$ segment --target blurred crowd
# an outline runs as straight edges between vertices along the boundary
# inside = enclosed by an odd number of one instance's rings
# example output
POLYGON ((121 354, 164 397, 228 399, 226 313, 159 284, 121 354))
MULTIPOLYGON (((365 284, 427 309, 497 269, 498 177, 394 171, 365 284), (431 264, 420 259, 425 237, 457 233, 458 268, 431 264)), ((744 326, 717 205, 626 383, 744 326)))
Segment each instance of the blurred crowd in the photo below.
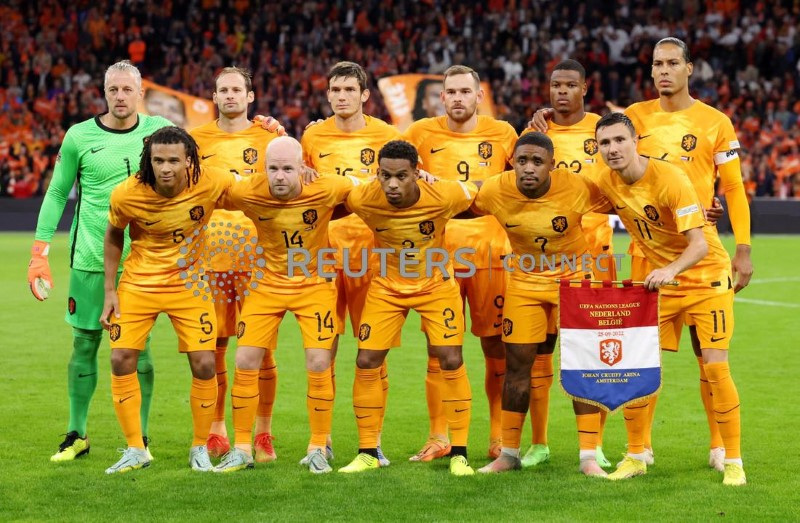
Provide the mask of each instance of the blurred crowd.
POLYGON ((5 0, 0 7, 0 192, 17 198, 44 193, 63 134, 68 127, 105 110, 102 88, 104 68, 120 59, 131 59, 148 79, 177 90, 210 99, 216 71, 233 64, 252 69, 257 100, 252 112, 278 118, 297 137, 309 121, 330 115, 325 96, 326 70, 343 58, 363 64, 371 76, 371 95, 364 112, 388 118, 376 86, 378 77, 409 72, 442 73, 450 64, 472 65, 491 85, 498 116, 521 131, 535 110, 549 104, 547 76, 556 62, 573 57, 586 66, 589 83, 587 109, 603 113, 608 101, 621 106, 657 96, 648 73, 655 41, 673 35, 689 43, 694 64, 691 88, 693 95, 731 116, 742 144, 743 174, 749 196, 800 197, 800 5, 797 1, 631 0, 600 1, 496 0, 449 2, 441 0, 342 0, 285 2, 250 0, 95 0, 5 0))

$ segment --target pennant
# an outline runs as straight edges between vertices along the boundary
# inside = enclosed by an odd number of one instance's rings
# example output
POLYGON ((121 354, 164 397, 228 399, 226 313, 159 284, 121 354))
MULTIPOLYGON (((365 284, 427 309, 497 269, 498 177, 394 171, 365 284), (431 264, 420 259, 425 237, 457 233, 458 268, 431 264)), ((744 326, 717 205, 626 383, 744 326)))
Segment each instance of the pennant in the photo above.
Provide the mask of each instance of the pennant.
POLYGON ((640 286, 632 287, 628 281, 622 288, 613 288, 610 282, 604 282, 603 288, 590 288, 587 284, 580 287, 570 287, 563 282, 560 291, 560 382, 565 393, 573 399, 598 406, 608 411, 614 411, 631 402, 657 393, 661 386, 661 368, 658 311, 658 293, 649 291, 640 286))

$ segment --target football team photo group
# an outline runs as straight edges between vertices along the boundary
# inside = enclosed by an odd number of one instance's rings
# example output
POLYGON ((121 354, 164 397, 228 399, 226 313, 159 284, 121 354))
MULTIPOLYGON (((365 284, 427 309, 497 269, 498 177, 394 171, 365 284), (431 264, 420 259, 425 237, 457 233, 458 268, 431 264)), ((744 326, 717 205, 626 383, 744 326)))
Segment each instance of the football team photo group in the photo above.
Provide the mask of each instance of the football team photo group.
MULTIPOLYGON (((340 60, 327 71, 325 92, 332 116, 310 122, 297 139, 286 134, 290 122, 252 113, 256 96, 249 70, 232 65, 217 69, 211 98, 218 112, 216 120, 185 130, 163 117, 139 112, 144 92, 140 70, 128 60, 108 64, 103 81, 107 111, 68 128, 39 214, 27 277, 34 298, 45 301, 55 286, 69 286, 65 316, 74 340, 66 378, 67 435, 49 458, 59 464, 91 458, 99 475, 186 465, 158 459, 159 447, 150 444, 151 406, 160 401, 154 378, 169 380, 153 362, 151 331, 159 314, 168 317, 191 374, 188 402, 192 426, 187 465, 196 472, 225 473, 270 467, 277 457, 272 426, 282 352, 300 350, 277 333, 287 312, 297 318, 308 386, 287 393, 306 396, 308 446, 282 449, 281 459, 294 460, 313 474, 353 475, 444 460, 450 475, 469 476, 543 467, 552 458, 548 433, 550 402, 572 401, 574 441, 554 443, 577 448, 573 472, 601 480, 625 480, 647 474, 663 455, 652 435, 659 392, 679 385, 699 388, 699 401, 684 408, 705 410, 708 431, 706 460, 725 487, 747 484, 742 457, 740 398, 728 359, 735 326, 734 294, 747 287, 754 272, 750 252, 750 215, 734 127, 726 114, 689 95, 692 58, 684 40, 668 36, 653 42, 651 76, 658 97, 598 114, 585 110, 589 79, 584 64, 567 58, 549 70, 549 100, 519 135, 509 123, 480 113, 486 95, 478 72, 466 65, 450 65, 443 73, 437 96, 444 113, 416 120, 403 130, 363 111, 371 94, 368 73, 361 64, 340 60), (650 337, 602 345, 602 370, 638 353, 660 362, 659 350, 677 352, 682 336, 690 338, 700 375, 684 375, 624 389, 628 380, 597 380, 597 391, 582 395, 568 390, 565 374, 578 335, 566 326, 565 289, 607 289, 636 288, 655 303, 650 337), (414 455, 386 455, 382 445, 393 364, 411 351, 427 351, 427 374, 412 377, 427 406, 428 435, 414 455), (116 462, 100 464, 92 455, 90 404, 111 399, 125 449, 116 462), (79 199, 69 235, 69 281, 54 281, 49 264, 50 245, 74 185, 79 199), (357 441, 338 438, 332 429, 334 405, 351 399, 357 441), (620 461, 604 450, 604 430, 612 423, 623 424, 628 446, 620 461), (411 310, 419 314, 426 347, 407 347, 400 334, 411 310), (110 398, 93 396, 105 373, 97 371, 105 338, 110 344, 110 398), (462 350, 467 337, 475 337, 483 353, 483 366, 466 366, 462 350), (622 223, 632 238, 628 252, 615 251, 610 216, 622 223), (729 255, 715 227, 724 214, 731 224, 736 247, 729 255), (488 423, 488 441, 468 439, 476 423, 488 423), (346 366, 355 367, 352 384, 336 376, 346 366), (482 391, 472 388, 467 374, 485 377, 482 391), (347 337, 354 337, 358 353, 338 348, 347 337), (478 414, 472 404, 480 394, 489 412, 478 414), (607 394, 629 395, 611 407, 603 398, 607 394), (531 440, 521 438, 529 416, 531 440), (630 275, 621 278, 622 263, 630 264, 630 275), (557 393, 559 379, 568 397, 557 393)), ((636 330, 624 312, 604 314, 600 326, 636 330)))

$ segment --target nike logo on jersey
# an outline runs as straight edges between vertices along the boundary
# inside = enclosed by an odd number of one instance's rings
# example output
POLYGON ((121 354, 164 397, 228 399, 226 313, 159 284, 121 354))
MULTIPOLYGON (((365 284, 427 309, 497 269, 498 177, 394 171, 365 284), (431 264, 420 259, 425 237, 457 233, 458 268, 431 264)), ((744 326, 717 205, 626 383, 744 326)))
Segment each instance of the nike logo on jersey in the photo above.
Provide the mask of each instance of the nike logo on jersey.
POLYGON ((98 374, 95 372, 93 373, 86 373, 88 374, 79 373, 78 376, 79 378, 83 378, 95 375, 98 374))
POLYGON ((615 208, 619 210, 626 208, 626 206, 623 206, 615 205, 615 208))
POLYGON ((449 334, 444 334, 443 338, 445 339, 449 339, 450 338, 458 335, 458 333, 453 333, 449 334))
POLYGON ((506 222, 505 226, 508 228, 512 228, 520 226, 522 224, 509 224, 506 222))
POLYGON ((376 227, 376 232, 383 232, 388 230, 391 228, 382 228, 376 227))
POLYGON ((147 226, 151 226, 160 222, 162 220, 159 220, 155 221, 151 221, 153 222, 145 221, 145 225, 147 226))
POLYGON ((464 408, 466 409, 455 409, 456 414, 457 413, 464 412, 469 410, 469 408, 464 408))
POLYGON ((430 153, 433 154, 434 154, 441 151, 445 149, 446 147, 441 148, 437 149, 436 149, 432 147, 430 150, 430 153))
POLYGON ((717 342, 725 339, 727 337, 714 337, 712 336, 710 340, 712 342, 717 342))
POLYGON ((94 154, 104 149, 105 147, 105 146, 103 147, 94 147, 90 149, 90 151, 93 155, 94 154))
POLYGON ((200 339, 199 342, 200 343, 202 344, 212 340, 213 338, 208 338, 206 339, 200 339))
POLYGON ((334 153, 326 153, 324 154, 320 152, 319 154, 319 158, 324 158, 334 153))
POLYGON ((208 155, 203 155, 201 156, 201 160, 205 160, 216 155, 216 153, 208 155))
POLYGON ((258 217, 259 221, 267 221, 273 219, 272 217, 258 217))
POLYGON ((207 408, 211 407, 215 405, 215 402, 213 402, 208 404, 202 403, 201 404, 201 408, 207 408))
POLYGON ((318 336, 318 341, 325 341, 331 339, 331 337, 324 337, 318 336))
POLYGON ((133 395, 130 395, 124 398, 120 398, 118 402, 120 404, 124 402, 133 397, 133 395))
POLYGON ((644 139, 652 135, 649 134, 647 135, 638 135, 637 139, 640 140, 644 139))

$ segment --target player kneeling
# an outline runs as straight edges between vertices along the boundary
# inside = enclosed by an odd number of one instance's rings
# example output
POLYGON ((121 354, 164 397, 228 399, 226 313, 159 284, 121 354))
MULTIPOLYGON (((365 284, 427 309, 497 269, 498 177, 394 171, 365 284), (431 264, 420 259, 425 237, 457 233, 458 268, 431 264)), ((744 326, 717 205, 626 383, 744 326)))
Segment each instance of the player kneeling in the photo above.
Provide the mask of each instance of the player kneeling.
POLYGON ((215 315, 212 302, 186 286, 184 268, 198 267, 204 248, 205 236, 202 232, 219 200, 234 182, 233 176, 224 171, 200 167, 196 143, 183 129, 165 126, 147 139, 142 153, 139 172, 121 183, 111 194, 109 220, 104 242, 105 302, 100 321, 110 333, 113 405, 128 445, 119 461, 106 470, 106 474, 121 473, 149 466, 150 460, 143 443, 140 415, 141 393, 137 371, 137 361, 156 318, 162 312, 168 314, 178 336, 180 352, 187 353, 193 377, 190 396, 194 433, 189 462, 193 470, 210 471, 212 467, 205 445, 213 418, 217 385, 215 377, 214 342, 216 335, 215 315), (124 230, 130 224, 131 249, 117 288, 116 278, 124 243, 124 230))
POLYGON ((341 473, 356 473, 380 467, 377 449, 385 406, 381 380, 381 367, 394 340, 398 339, 407 313, 412 308, 419 313, 431 347, 439 359, 445 386, 442 392, 452 443, 450 473, 458 476, 475 474, 467 460, 467 443, 471 410, 471 390, 462 358, 462 344, 464 329, 463 308, 458 285, 453 278, 452 261, 443 262, 444 271, 430 263, 429 250, 436 249, 444 254, 444 228, 449 219, 469 208, 477 191, 471 183, 440 181, 432 185, 419 182, 418 152, 410 143, 390 140, 380 151, 377 180, 355 188, 345 202, 347 209, 360 217, 375 233, 375 241, 381 255, 381 267, 373 268, 374 276, 370 284, 360 325, 353 400, 359 435, 359 454, 350 464, 340 469, 341 473))
POLYGON ((267 145, 266 174, 256 174, 237 184, 225 199, 225 207, 239 209, 257 225, 258 244, 263 250, 263 256, 253 273, 250 294, 245 302, 237 331, 236 369, 231 394, 235 435, 234 446, 224 457, 214 472, 231 472, 253 467, 252 429, 259 401, 259 371, 265 352, 277 349, 278 328, 286 312, 292 312, 299 322, 303 338, 308 382, 307 406, 312 435, 304 462, 312 473, 326 473, 332 470, 325 452, 326 440, 331 428, 334 395, 331 364, 331 348, 336 331, 336 283, 318 271, 320 250, 328 246, 328 225, 335 207, 341 204, 358 181, 352 177, 324 176, 305 188, 301 184, 302 152, 299 142, 289 137, 279 137, 267 145), (304 262, 302 271, 296 267, 301 258, 304 262))

